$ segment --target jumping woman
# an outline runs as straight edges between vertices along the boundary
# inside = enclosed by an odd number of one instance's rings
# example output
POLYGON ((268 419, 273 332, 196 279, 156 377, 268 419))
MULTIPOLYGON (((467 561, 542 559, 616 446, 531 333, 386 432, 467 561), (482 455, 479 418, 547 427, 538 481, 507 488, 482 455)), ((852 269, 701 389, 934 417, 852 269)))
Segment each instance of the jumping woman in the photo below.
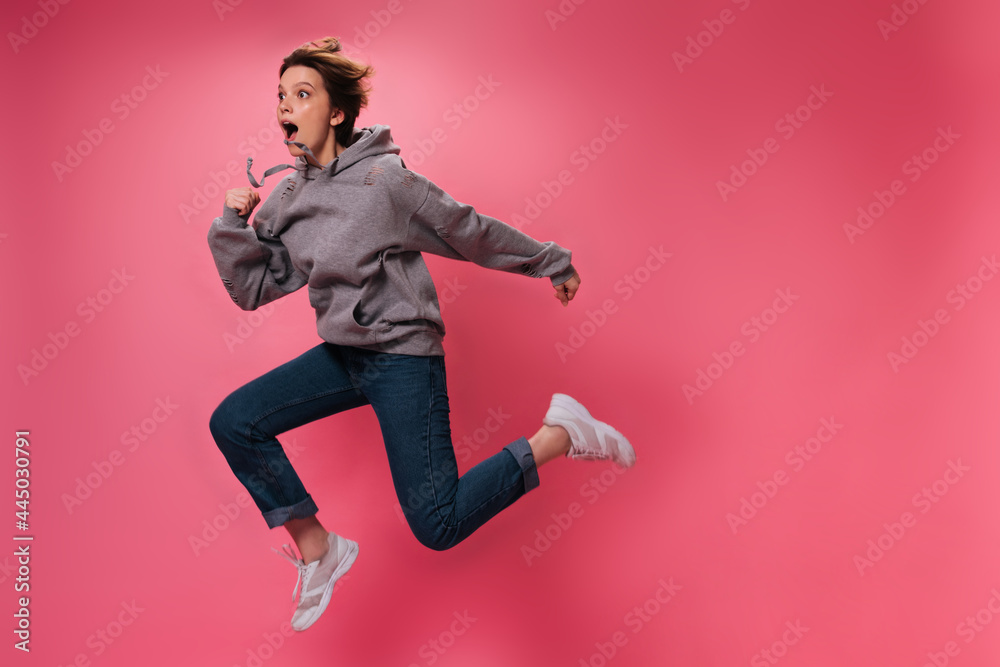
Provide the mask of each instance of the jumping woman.
POLYGON ((249 216, 261 199, 253 188, 235 188, 226 192, 223 215, 213 220, 207 237, 220 277, 234 303, 248 312, 306 286, 322 343, 232 392, 212 413, 209 430, 238 480, 245 486, 270 528, 285 527, 298 550, 298 558, 287 544, 283 555, 298 567, 292 628, 303 631, 315 622, 326 608, 337 580, 347 572, 358 554, 358 543, 327 530, 317 518, 318 508, 289 462, 276 436, 299 426, 358 406, 371 405, 380 425, 394 487, 409 527, 419 542, 434 550, 450 549, 539 483, 537 468, 555 458, 609 459, 624 467, 634 465, 635 453, 626 438, 568 395, 555 393, 538 431, 531 438, 520 437, 459 477, 451 435, 442 338, 445 332, 435 287, 421 253, 426 252, 535 278, 549 277, 557 299, 566 307, 581 285, 569 251, 552 242, 541 242, 454 199, 425 177, 406 168, 387 126, 353 127, 372 90, 365 85, 375 70, 342 55, 339 40, 331 37, 296 48, 280 65, 276 114, 295 164, 271 167, 257 184, 247 163, 248 180, 257 189, 272 172, 295 169, 275 186, 250 225, 249 216))

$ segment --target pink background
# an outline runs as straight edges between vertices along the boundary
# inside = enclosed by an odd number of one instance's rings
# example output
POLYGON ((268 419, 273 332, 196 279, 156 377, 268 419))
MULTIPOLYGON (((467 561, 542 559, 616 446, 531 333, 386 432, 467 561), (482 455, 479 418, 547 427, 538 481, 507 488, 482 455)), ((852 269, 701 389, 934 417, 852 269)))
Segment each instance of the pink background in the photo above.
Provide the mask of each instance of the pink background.
POLYGON ((887 1, 561 2, 566 19, 549 24, 559 2, 241 2, 230 6, 205 0, 162 3, 19 1, 4 3, 4 218, 0 230, 3 279, 4 433, 0 575, 4 664, 57 665, 655 665, 990 665, 1000 658, 1000 559, 999 284, 991 263, 999 252, 997 4, 980 0, 897 3, 899 29, 882 34, 895 8, 887 1), (372 102, 357 124, 388 123, 407 163, 480 212, 508 221, 533 213, 525 232, 571 249, 583 284, 570 308, 559 307, 548 283, 428 255, 443 304, 453 432, 463 470, 538 426, 553 391, 571 393, 633 440, 640 462, 621 476, 609 464, 556 461, 541 470, 542 485, 450 552, 427 551, 400 521, 374 412, 365 407, 289 432, 297 466, 329 527, 360 542, 360 557, 317 626, 287 638, 294 570, 269 550, 289 539, 236 500, 242 489, 210 438, 208 416, 227 393, 320 342, 304 290, 249 317, 232 303, 216 273, 205 235, 224 198, 213 179, 243 188, 245 158, 253 154, 256 174, 290 158, 272 129, 279 60, 297 45, 327 35, 341 36, 350 54, 376 66, 372 102), (14 430, 31 430, 31 654, 14 650, 14 436, 14 430), (466 445, 494 409, 510 416, 477 450, 466 445), (878 198, 891 203, 864 233, 848 238, 861 206, 879 212, 878 198), (755 154, 744 183, 723 198, 718 187, 755 154), (66 498, 104 469, 87 498, 67 507, 66 498), (37 375, 20 374, 43 349, 52 357, 37 375), (86 155, 69 172, 54 169, 77 146, 86 155), (564 169, 568 183, 554 199, 545 191, 564 169), (661 267, 649 260, 651 246, 672 254, 661 267), (781 119, 798 111, 803 122, 791 133, 781 119), (912 171, 912 158, 926 153, 927 171, 912 171), (122 439, 135 426, 145 440, 122 439))

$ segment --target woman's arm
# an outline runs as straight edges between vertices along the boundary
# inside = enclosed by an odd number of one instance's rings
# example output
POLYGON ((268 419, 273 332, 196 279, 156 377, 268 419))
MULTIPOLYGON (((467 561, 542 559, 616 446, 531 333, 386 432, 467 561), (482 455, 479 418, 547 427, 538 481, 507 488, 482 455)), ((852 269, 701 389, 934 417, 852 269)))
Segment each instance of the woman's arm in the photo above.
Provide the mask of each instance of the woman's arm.
POLYGON ((554 287, 561 286, 575 276, 576 272, 571 262, 572 252, 553 242, 540 242, 517 229, 495 218, 477 213, 472 206, 458 202, 431 181, 416 173, 417 181, 423 181, 427 189, 426 197, 410 219, 407 234, 407 247, 457 259, 464 259, 488 268, 515 273, 521 273, 535 278, 549 277, 554 287))
POLYGON ((208 242, 221 279, 234 302, 243 310, 250 311, 302 288, 307 282, 307 277, 295 269, 290 259, 288 251, 279 239, 259 234, 247 223, 255 201, 240 208, 245 211, 244 215, 228 205, 235 202, 227 196, 227 204, 222 215, 214 220, 208 232, 208 242))

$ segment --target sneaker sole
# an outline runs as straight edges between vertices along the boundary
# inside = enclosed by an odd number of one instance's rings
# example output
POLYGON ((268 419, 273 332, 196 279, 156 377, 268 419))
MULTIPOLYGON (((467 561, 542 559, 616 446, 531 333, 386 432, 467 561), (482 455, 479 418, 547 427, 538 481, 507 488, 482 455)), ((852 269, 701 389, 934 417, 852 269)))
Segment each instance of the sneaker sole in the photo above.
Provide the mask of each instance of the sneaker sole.
POLYGON ((565 394, 557 393, 552 398, 551 405, 565 410, 578 419, 588 423, 594 427, 595 431, 604 431, 606 435, 612 436, 617 444, 610 445, 612 461, 625 468, 632 467, 636 462, 636 456, 633 448, 625 436, 609 425, 594 418, 584 406, 571 396, 565 394))

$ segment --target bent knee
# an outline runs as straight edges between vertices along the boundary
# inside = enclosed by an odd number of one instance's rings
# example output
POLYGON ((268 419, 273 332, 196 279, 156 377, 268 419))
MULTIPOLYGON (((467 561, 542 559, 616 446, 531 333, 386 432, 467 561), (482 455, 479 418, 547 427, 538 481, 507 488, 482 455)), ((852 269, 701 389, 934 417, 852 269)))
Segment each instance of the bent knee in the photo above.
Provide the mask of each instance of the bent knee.
POLYGON ((445 551, 457 545, 462 539, 456 526, 448 525, 439 518, 420 518, 412 516, 407 516, 407 521, 413 535, 423 546, 436 551, 445 551))
POLYGON ((209 428, 214 437, 218 440, 220 435, 230 426, 230 420, 224 407, 224 403, 215 408, 209 419, 209 428))
POLYGON ((460 540, 456 539, 454 535, 434 532, 430 534, 416 531, 413 531, 416 538, 423 546, 436 551, 445 551, 457 545, 460 540))
POLYGON ((240 420, 239 416, 233 409, 230 401, 226 399, 216 407, 209 419, 209 429, 218 444, 223 445, 221 444, 232 439, 233 435, 241 431, 240 420))

